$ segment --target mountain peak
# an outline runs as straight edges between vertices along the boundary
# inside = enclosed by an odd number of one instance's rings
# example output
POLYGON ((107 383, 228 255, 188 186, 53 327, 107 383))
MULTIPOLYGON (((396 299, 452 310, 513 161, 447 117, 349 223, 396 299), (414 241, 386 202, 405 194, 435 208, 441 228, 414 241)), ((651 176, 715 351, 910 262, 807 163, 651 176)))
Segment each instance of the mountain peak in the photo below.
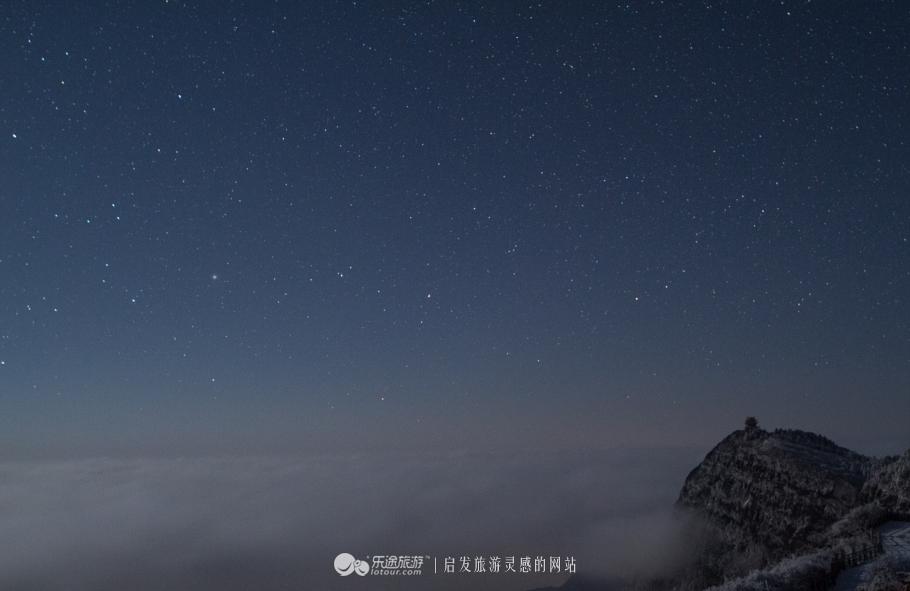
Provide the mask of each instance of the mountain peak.
POLYGON ((732 433, 719 443, 688 476, 678 499, 678 505, 696 512, 721 528, 727 541, 737 551, 756 544, 764 549, 762 559, 775 558, 816 545, 826 529, 843 516, 856 504, 863 484, 872 467, 871 459, 839 446, 821 435, 797 430, 778 430, 770 432, 757 428, 747 428, 732 433))
MULTIPOLYGON (((868 457, 845 448, 819 434, 793 429, 763 430, 751 416, 743 428, 730 433, 714 447, 686 478, 676 504, 681 511, 691 517, 687 540, 694 560, 668 579, 633 586, 637 589, 702 589, 781 562, 788 557, 830 556, 832 549, 856 545, 868 547, 875 539, 874 529, 888 519, 910 520, 910 452, 882 459, 868 457)), ((627 585, 590 584, 574 576, 562 589, 632 588, 627 585)))
POLYGON ((787 556, 802 554, 833 545, 839 536, 868 534, 868 515, 894 514, 902 502, 910 512, 910 496, 906 492, 910 476, 910 454, 903 456, 909 460, 903 463, 898 459, 886 462, 854 452, 819 434, 791 429, 764 430, 748 424, 745 429, 734 431, 713 448, 687 478, 676 505, 694 514, 706 525, 711 541, 703 556, 705 581, 717 580, 742 574, 778 561, 787 556), (875 500, 880 501, 866 510, 858 510, 875 500))

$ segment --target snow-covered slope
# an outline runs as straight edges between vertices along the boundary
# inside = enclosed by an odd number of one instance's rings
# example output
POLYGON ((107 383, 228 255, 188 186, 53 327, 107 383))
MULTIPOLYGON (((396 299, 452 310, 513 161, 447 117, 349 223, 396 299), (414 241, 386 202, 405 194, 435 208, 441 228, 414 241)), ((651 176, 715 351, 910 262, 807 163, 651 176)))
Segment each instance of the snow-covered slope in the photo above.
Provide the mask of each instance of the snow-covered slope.
MULTIPOLYGON (((672 577, 625 586, 629 589, 695 591, 726 583, 721 589, 788 588, 788 581, 817 581, 831 577, 834 557, 861 556, 861 560, 875 559, 876 528, 887 520, 910 519, 910 451, 899 457, 880 459, 867 457, 839 446, 821 435, 795 430, 766 431, 751 425, 724 438, 687 477, 676 504, 679 510, 692 516, 697 526, 688 539, 696 558, 672 577)), ((614 582, 609 585, 575 579, 562 588, 584 590, 624 588, 614 582)), ((883 545, 890 543, 883 532, 883 545)))
POLYGON ((808 553, 828 545, 830 527, 849 514, 859 503, 862 487, 875 465, 873 460, 839 446, 819 435, 793 430, 766 431, 754 427, 734 432, 719 443, 689 475, 679 496, 678 506, 697 514, 713 532, 714 541, 703 557, 703 573, 707 581, 742 575, 792 555, 808 553))

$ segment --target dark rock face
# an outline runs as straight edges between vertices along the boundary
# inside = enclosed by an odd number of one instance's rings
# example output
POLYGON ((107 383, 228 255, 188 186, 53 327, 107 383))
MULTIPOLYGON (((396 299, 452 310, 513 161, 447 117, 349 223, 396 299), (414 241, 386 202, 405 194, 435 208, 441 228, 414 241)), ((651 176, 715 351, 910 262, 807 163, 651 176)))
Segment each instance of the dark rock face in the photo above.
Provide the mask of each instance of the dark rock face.
POLYGON ((791 554, 810 550, 824 545, 826 530, 857 505, 862 487, 873 467, 873 460, 839 446, 821 436, 798 431, 781 430, 770 433, 757 428, 735 431, 718 444, 689 475, 679 497, 678 506, 694 511, 715 529, 719 544, 731 561, 723 566, 724 575, 739 574, 731 571, 744 571, 791 554))
MULTIPOLYGON (((720 442, 687 477, 677 501, 677 508, 694 517, 688 537, 694 559, 668 578, 624 584, 620 588, 653 591, 695 591, 779 562, 784 558, 817 553, 857 541, 870 542, 875 527, 889 518, 910 519, 910 451, 899 457, 880 459, 867 457, 839 446, 821 435, 795 430, 764 431, 753 424, 732 433, 720 442)), ((616 583, 583 581, 576 576, 560 589, 616 589, 616 583)))
POLYGON ((794 430, 763 431, 754 426, 730 434, 720 442, 688 476, 677 501, 678 507, 697 515, 708 530, 698 562, 680 581, 679 588, 697 588, 773 564, 786 557, 800 555, 872 538, 872 529, 888 518, 910 518, 910 450, 902 456, 884 459, 870 458, 841 447, 820 435, 794 430))

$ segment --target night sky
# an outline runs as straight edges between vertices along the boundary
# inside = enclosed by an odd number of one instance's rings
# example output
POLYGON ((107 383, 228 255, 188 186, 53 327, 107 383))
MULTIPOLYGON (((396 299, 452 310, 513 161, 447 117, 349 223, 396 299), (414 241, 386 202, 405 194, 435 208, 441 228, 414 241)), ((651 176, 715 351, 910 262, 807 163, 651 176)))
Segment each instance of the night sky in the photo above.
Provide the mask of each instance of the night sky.
POLYGON ((817 430, 867 453, 896 453, 910 441, 910 200, 910 57, 905 2, 651 3, 134 2, 47 4, 11 1, 0 7, 0 444, 6 457, 222 454, 340 450, 519 450, 706 445, 739 426, 748 413, 765 424, 817 430))

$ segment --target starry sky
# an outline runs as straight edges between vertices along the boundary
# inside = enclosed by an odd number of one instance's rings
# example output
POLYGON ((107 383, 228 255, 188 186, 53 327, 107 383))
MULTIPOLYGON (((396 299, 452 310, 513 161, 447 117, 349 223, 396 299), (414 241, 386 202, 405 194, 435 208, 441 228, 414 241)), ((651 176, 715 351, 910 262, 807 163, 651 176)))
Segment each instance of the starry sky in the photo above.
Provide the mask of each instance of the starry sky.
POLYGON ((900 2, 465 3, 459 2, 81 2, 63 6, 10 0, 0 10, 0 439, 4 456, 221 453, 347 449, 564 449, 711 444, 753 413, 765 424, 817 430, 865 452, 898 452, 910 441, 910 267, 908 6, 900 2))

